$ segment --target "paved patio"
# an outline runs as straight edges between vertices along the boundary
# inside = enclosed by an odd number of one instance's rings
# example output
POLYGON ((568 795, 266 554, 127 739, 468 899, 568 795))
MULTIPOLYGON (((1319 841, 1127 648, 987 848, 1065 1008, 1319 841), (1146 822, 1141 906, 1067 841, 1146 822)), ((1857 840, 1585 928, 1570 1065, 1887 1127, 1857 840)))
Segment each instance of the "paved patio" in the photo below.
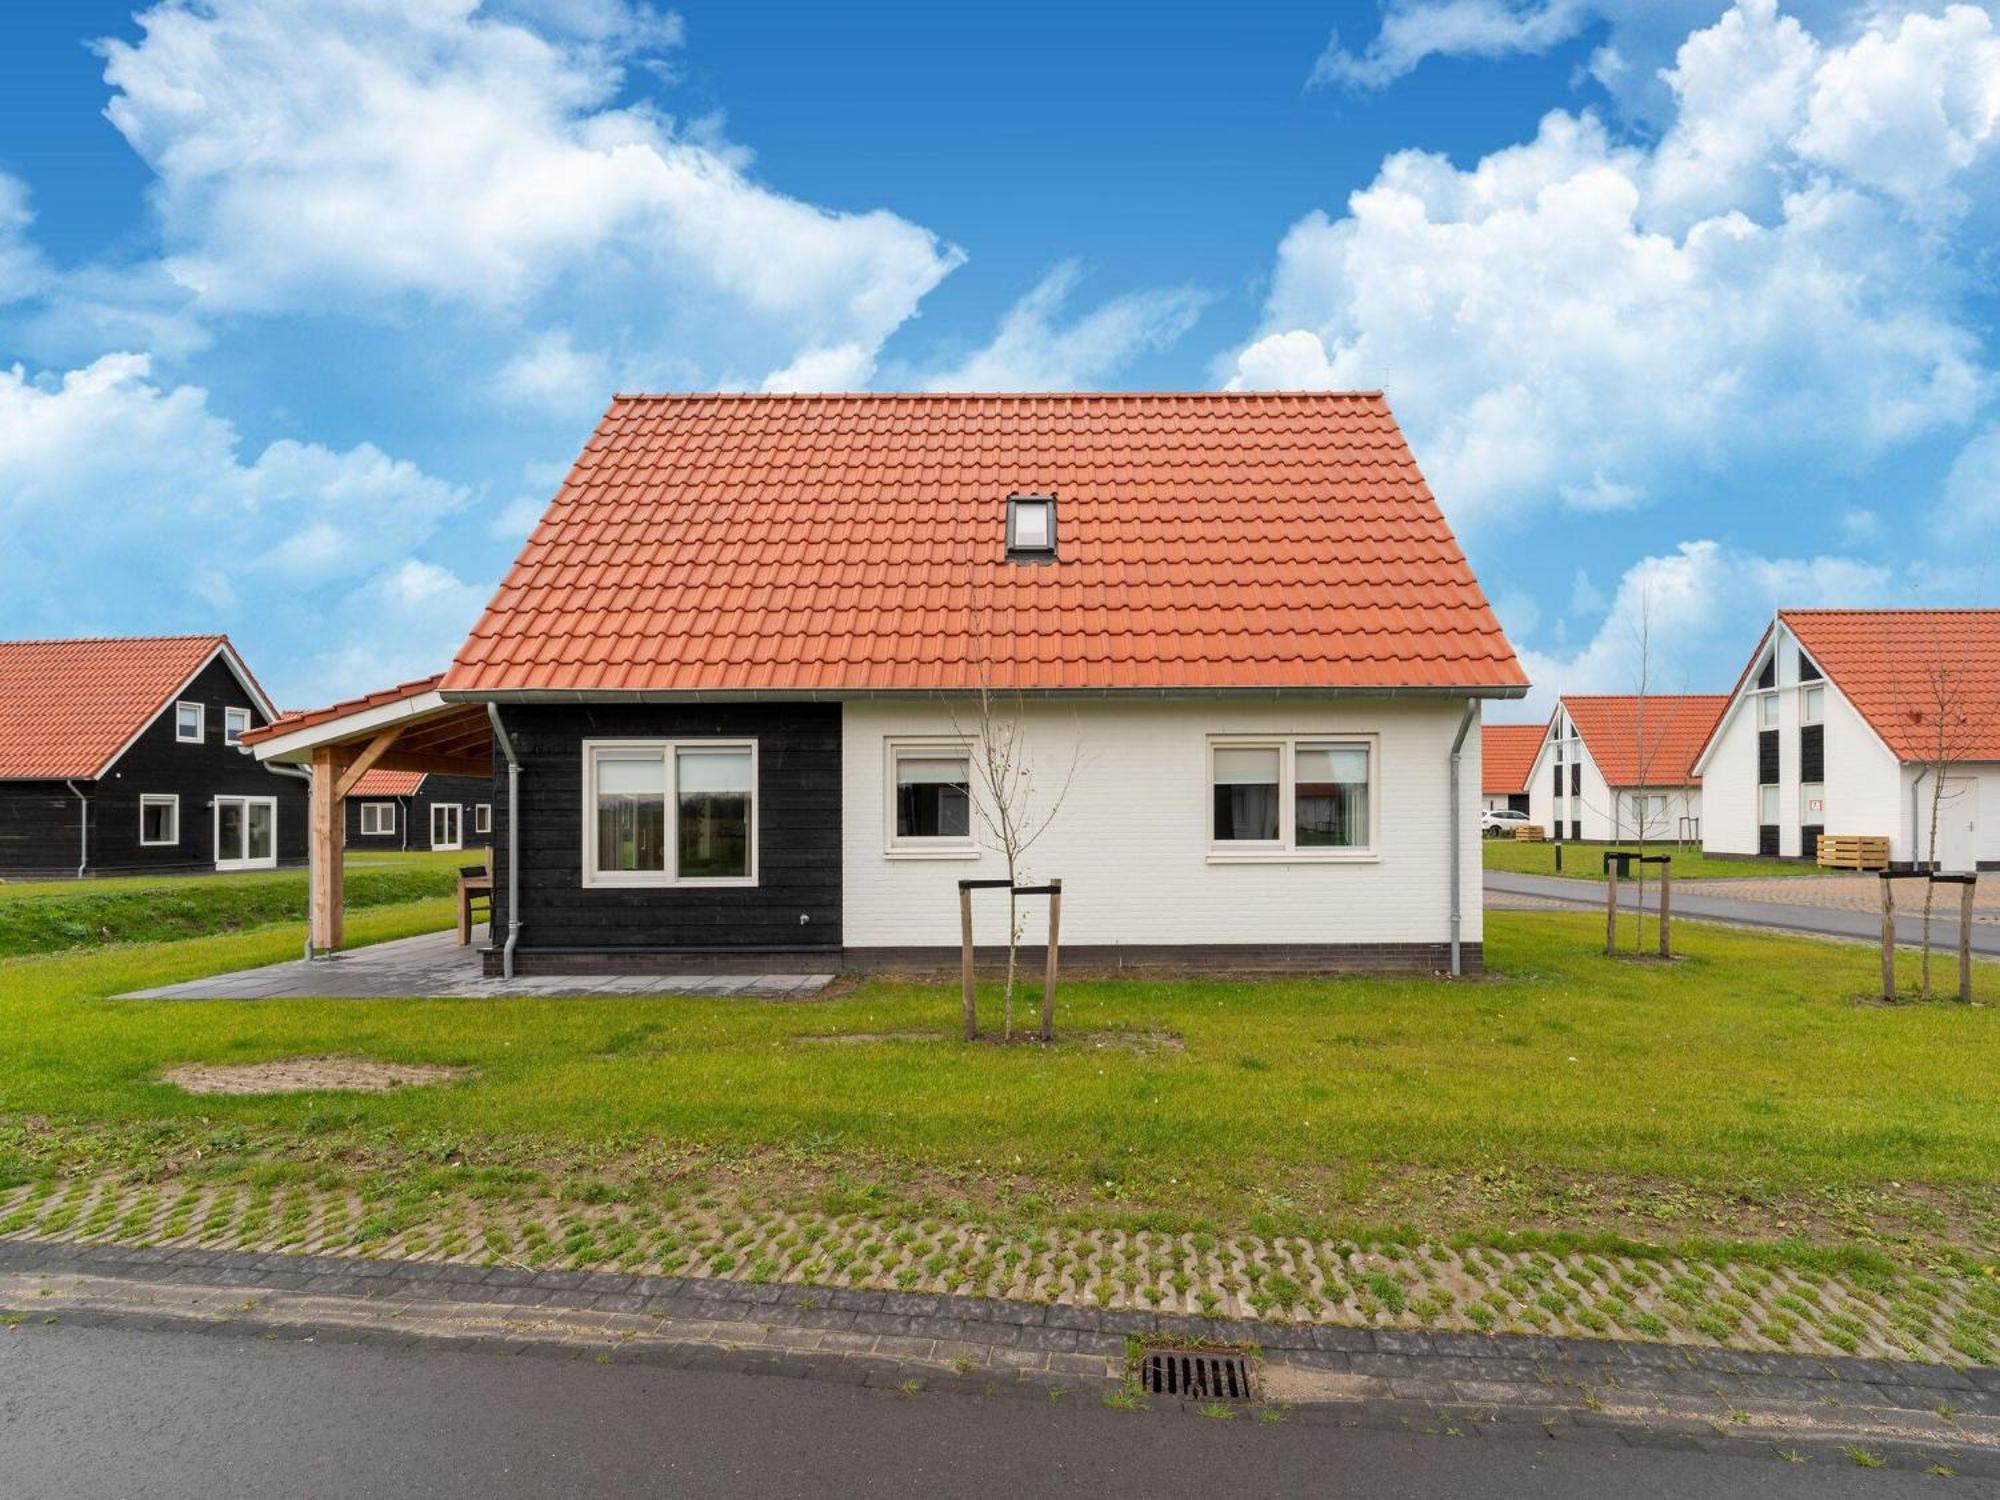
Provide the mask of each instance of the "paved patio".
POLYGON ((544 975, 507 980, 482 976, 479 955, 484 929, 476 929, 473 947, 460 946, 449 931, 367 946, 318 961, 297 960, 129 993, 120 999, 203 999, 440 997, 461 998, 647 996, 766 999, 804 998, 816 994, 833 980, 833 974, 564 976, 544 975))

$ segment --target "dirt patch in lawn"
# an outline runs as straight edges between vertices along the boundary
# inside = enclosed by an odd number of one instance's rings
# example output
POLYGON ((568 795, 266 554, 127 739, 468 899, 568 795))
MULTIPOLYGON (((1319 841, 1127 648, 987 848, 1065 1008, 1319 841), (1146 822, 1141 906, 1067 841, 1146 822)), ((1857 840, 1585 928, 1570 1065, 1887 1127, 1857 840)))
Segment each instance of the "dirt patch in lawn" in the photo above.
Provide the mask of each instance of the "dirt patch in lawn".
POLYGON ((258 1095, 310 1091, 386 1092, 401 1088, 448 1082, 469 1074, 472 1069, 437 1065, 410 1065, 334 1056, 282 1059, 256 1064, 190 1064, 163 1072, 162 1080, 191 1093, 211 1095, 258 1095))

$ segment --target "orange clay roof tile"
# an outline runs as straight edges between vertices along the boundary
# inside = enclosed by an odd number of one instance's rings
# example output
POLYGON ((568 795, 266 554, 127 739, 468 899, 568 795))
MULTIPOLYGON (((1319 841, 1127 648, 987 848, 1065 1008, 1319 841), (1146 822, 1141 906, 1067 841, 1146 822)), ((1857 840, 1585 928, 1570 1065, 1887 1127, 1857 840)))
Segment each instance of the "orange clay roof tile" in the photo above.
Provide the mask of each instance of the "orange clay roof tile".
POLYGON ((1907 761, 1937 758, 1941 744, 1952 761, 2000 762, 2000 610, 1785 610, 1778 615, 1811 659, 1896 754, 1907 761))
POLYGON ((625 692, 957 690, 986 681, 999 689, 1522 688, 1526 679, 1379 392, 1203 395, 623 396, 616 398, 443 680, 450 693, 612 689, 625 692), (1004 505, 1010 493, 1056 494, 1060 560, 1046 566, 1008 561, 1004 505))
POLYGON ((93 779, 188 679, 228 640, 223 635, 0 641, 0 779, 93 779))
POLYGON ((1698 784, 1692 767, 1729 698, 1729 694, 1624 696, 1614 695, 1565 695, 1560 701, 1608 786, 1614 787, 1662 787, 1698 784))
POLYGON ((1514 795, 1526 791, 1529 772, 1547 728, 1545 724, 1483 724, 1482 729, 1482 795, 1514 795))

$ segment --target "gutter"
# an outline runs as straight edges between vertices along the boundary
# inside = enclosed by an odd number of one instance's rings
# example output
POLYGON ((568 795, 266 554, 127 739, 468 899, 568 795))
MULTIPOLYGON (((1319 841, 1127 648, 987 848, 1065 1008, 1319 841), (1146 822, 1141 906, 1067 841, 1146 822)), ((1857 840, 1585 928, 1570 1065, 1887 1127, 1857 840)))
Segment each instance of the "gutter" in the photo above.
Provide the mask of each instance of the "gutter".
MULTIPOLYGON (((895 701, 910 702, 977 698, 977 686, 950 688, 844 688, 640 690, 543 688, 438 690, 438 696, 447 703, 706 703, 895 701)), ((1293 687, 1029 688, 995 688, 994 692, 1033 701, 1140 701, 1417 699, 1426 700, 1473 698, 1517 699, 1527 695, 1527 684, 1471 687, 1293 687)))
POLYGON ((79 863, 75 877, 80 880, 86 877, 88 864, 88 828, 89 800, 77 786, 73 780, 65 780, 64 784, 78 800, 80 809, 79 824, 79 863))
POLYGON ((1913 780, 1910 793, 1910 823, 1911 835, 1910 860, 1912 868, 1918 868, 1920 864, 1919 850, 1925 846, 1921 836, 1920 789, 1925 778, 1931 774, 1932 767, 1926 763, 1913 780))
MULTIPOLYGON (((313 885, 313 841, 309 809, 307 841, 308 908, 304 957, 308 962, 315 958, 311 908, 313 885)), ((308 806, 310 810, 312 773, 304 768, 276 763, 266 763, 265 768, 272 772, 302 780, 307 783, 308 806)))
POLYGON ((1468 698, 1449 754, 1449 893, 1450 973, 1454 978, 1462 975, 1461 937, 1462 917, 1461 875, 1462 857, 1461 822, 1462 818, 1460 793, 1462 748, 1479 708, 1477 698, 1468 698))
POLYGON ((507 932, 502 951, 502 978, 514 978, 514 963, 520 928, 519 903, 519 830, 518 799, 520 764, 513 744, 503 725, 498 705, 488 702, 487 710, 495 744, 506 761, 508 770, 507 803, 507 896, 508 913, 507 932))

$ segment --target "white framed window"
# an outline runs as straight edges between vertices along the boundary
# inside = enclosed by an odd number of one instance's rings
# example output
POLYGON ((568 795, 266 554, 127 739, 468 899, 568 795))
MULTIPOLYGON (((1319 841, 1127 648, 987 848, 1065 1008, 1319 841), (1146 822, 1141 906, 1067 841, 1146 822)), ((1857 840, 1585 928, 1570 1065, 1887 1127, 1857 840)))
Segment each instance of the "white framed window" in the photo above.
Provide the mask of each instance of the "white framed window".
POLYGON ((205 703, 181 701, 176 704, 175 736, 177 741, 185 743, 201 743, 205 736, 205 703))
POLYGON ((438 851, 456 850, 462 847, 462 806, 454 803, 433 803, 430 810, 431 849, 438 851))
POLYGON ((392 802, 365 802, 360 804, 359 827, 361 836, 390 836, 396 833, 396 804, 392 802))
POLYGON ((1813 684, 1803 688, 1801 692, 1801 722, 1805 725, 1819 724, 1823 721, 1825 688, 1822 684, 1813 684))
POLYGON ((214 801, 214 841, 216 869, 273 868, 277 862, 277 800, 272 798, 218 797, 214 801))
POLYGON ((973 826, 972 745, 960 739, 885 740, 887 817, 886 850, 891 855, 962 858, 978 856, 973 826))
POLYGON ((1763 692, 1758 695, 1758 728, 1763 729, 1772 729, 1778 727, 1779 711, 1777 692, 1763 692))
POLYGON ((1379 799, 1374 794, 1376 747, 1374 737, 1297 735, 1277 737, 1215 737, 1209 741, 1210 859, 1216 861, 1278 858, 1288 860, 1348 860, 1373 858, 1376 846, 1375 819, 1379 799))
POLYGON ((1825 825, 1825 788, 1823 783, 1801 783, 1800 790, 1801 823, 1808 825, 1825 825))
POLYGON ((475 805, 474 818, 474 830, 476 834, 491 834, 492 807, 491 803, 480 803, 475 805))
POLYGON ((1774 784, 1764 784, 1759 787, 1759 823, 1766 825, 1776 825, 1779 820, 1779 787, 1774 784))
POLYGON ((178 810, 179 799, 177 795, 159 794, 143 794, 140 798, 140 826, 139 841, 142 846, 152 847, 177 845, 179 841, 178 810))
POLYGON ((757 885, 758 799, 757 746, 755 740, 586 740, 583 761, 583 885, 588 886, 652 885, 749 886, 757 885))
POLYGON ((225 735, 225 742, 230 745, 238 745, 242 736, 251 726, 252 717, 249 709, 241 707, 226 707, 224 715, 225 735))

